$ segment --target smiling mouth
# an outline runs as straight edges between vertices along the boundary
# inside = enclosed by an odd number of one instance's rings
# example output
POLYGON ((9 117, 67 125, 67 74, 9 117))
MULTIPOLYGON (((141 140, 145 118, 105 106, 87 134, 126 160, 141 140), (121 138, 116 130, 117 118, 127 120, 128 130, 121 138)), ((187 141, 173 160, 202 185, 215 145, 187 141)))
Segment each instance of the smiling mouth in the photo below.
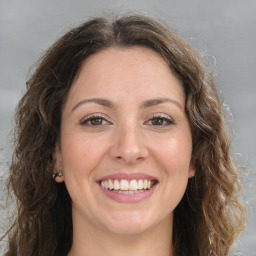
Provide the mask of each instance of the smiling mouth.
POLYGON ((137 180, 135 179, 130 180, 122 179, 121 180, 113 179, 115 180, 109 179, 105 180, 101 180, 100 182, 100 186, 108 190, 121 194, 137 194, 142 193, 152 188, 157 182, 156 180, 142 179, 137 180))

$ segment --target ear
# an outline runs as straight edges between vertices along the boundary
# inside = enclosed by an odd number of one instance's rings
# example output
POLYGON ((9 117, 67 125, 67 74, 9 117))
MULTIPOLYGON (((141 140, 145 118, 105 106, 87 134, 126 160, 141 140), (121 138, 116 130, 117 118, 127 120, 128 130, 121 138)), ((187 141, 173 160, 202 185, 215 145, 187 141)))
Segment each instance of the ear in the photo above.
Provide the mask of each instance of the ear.
POLYGON ((61 172, 63 175, 61 176, 57 176, 55 180, 55 181, 59 183, 64 181, 64 176, 63 165, 63 159, 61 149, 59 144, 56 144, 53 153, 53 174, 56 173, 61 172))
POLYGON ((191 178, 195 176, 195 168, 193 163, 191 162, 189 166, 188 174, 188 178, 191 178))

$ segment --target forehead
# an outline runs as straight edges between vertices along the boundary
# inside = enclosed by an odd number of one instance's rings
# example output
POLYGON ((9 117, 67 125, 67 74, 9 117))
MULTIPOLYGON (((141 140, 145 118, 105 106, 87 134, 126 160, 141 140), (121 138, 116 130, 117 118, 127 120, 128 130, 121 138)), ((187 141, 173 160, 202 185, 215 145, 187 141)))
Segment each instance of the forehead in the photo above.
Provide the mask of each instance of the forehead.
POLYGON ((73 98, 90 97, 110 97, 114 96, 118 93, 122 98, 122 95, 128 99, 130 94, 134 97, 138 96, 142 98, 155 96, 156 97, 166 97, 168 93, 177 98, 184 97, 183 87, 181 83, 172 72, 166 60, 158 53, 148 48, 142 47, 123 48, 117 47, 110 47, 90 56, 84 61, 71 88, 69 97, 73 98))
POLYGON ((145 47, 136 46, 134 47, 111 47, 100 51, 92 55, 85 59, 79 71, 77 79, 82 72, 87 73, 98 70, 98 72, 103 71, 109 71, 113 76, 111 70, 118 69, 123 72, 132 70, 133 72, 137 70, 141 73, 141 70, 148 71, 153 68, 157 68, 159 72, 161 69, 162 71, 171 72, 167 62, 160 54, 153 50, 145 47))

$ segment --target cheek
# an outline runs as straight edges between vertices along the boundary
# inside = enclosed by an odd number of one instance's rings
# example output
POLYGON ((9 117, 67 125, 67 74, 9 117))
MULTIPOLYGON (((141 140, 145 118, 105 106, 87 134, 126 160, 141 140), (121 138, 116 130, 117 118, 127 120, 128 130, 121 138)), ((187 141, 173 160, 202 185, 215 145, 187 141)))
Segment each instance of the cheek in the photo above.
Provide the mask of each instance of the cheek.
MULTIPOLYGON (((87 138, 79 133, 68 135, 63 139, 61 146, 62 148, 63 170, 64 174, 64 179, 67 189, 75 207, 82 208, 89 205, 93 197, 94 197, 91 190, 91 186, 95 181, 95 173, 94 171, 100 163, 105 151, 105 149, 102 143, 98 143, 97 140, 87 138), (83 199, 82 201, 81 196, 83 199)), ((83 211, 88 211, 84 209, 83 211)))
POLYGON ((93 140, 89 138, 86 138, 78 134, 68 137, 66 137, 62 144, 63 164, 64 172, 69 173, 82 175, 90 173, 97 165, 99 163, 102 156, 105 150, 102 143, 98 143, 97 140, 93 140))
POLYGON ((168 143, 164 144, 162 148, 158 152, 157 159, 160 164, 163 171, 161 177, 163 186, 162 199, 163 202, 162 207, 168 212, 172 212, 177 206, 180 202, 185 192, 187 185, 189 176, 190 166, 191 152, 191 148, 190 144, 185 141, 173 139, 168 143))
POLYGON ((191 143, 192 143, 190 139, 185 137, 184 138, 180 137, 172 137, 174 138, 167 139, 160 144, 162 145, 159 145, 159 150, 155 151, 159 160, 164 167, 164 168, 169 175, 178 175, 183 173, 188 173, 189 170, 191 157, 192 147, 191 143))

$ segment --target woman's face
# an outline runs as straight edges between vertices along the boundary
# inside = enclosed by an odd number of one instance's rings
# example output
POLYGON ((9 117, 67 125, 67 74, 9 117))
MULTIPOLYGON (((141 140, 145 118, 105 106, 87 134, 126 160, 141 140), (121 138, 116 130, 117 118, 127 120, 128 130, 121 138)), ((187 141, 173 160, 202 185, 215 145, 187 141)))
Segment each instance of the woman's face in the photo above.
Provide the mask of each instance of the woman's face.
POLYGON ((57 178, 58 183, 64 180, 72 201, 73 224, 77 226, 85 226, 120 234, 137 234, 157 226, 164 228, 172 223, 173 211, 180 201, 185 191, 189 177, 195 175, 191 161, 192 142, 190 126, 185 111, 185 96, 181 83, 172 73, 165 60, 157 53, 149 49, 140 47, 132 48, 111 48, 103 50, 91 56, 84 61, 79 73, 72 86, 62 112, 61 135, 60 144, 55 151, 56 161, 55 170, 63 170, 64 178, 57 178))

